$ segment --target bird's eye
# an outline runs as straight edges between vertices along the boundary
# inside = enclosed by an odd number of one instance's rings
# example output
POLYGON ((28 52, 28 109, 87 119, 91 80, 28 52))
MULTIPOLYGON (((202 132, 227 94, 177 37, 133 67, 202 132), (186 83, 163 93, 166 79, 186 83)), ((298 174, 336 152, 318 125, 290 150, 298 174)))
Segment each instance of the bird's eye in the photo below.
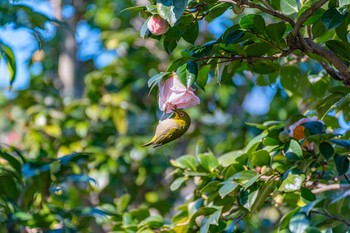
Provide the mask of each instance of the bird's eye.
POLYGON ((183 118, 184 114, 182 112, 179 114, 181 118, 182 116, 183 118))

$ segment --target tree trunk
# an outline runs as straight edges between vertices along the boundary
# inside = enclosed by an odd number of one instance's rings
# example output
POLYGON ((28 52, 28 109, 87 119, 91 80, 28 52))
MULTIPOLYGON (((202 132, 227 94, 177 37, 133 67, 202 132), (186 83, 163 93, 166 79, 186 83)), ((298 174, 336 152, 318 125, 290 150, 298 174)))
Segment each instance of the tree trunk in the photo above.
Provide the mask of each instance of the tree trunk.
MULTIPOLYGON (((62 86, 61 93, 62 97, 67 97, 71 99, 82 95, 83 87, 82 82, 82 78, 78 71, 80 65, 76 57, 77 50, 77 46, 75 38, 76 26, 79 21, 80 16, 79 11, 80 4, 83 4, 79 1, 74 1, 75 12, 73 16, 65 22, 66 24, 58 28, 59 31, 61 31, 61 49, 60 54, 58 60, 58 77, 62 86)), ((52 6, 54 11, 54 17, 62 22, 62 0, 50 0, 52 6)))

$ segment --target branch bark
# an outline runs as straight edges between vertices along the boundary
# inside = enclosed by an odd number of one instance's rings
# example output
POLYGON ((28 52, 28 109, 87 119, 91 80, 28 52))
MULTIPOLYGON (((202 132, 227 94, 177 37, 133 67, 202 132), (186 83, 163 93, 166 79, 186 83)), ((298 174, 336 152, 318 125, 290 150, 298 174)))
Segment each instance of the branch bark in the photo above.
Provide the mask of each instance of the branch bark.
POLYGON ((322 184, 318 184, 315 189, 312 190, 312 193, 316 194, 328 191, 343 189, 350 189, 350 184, 328 184, 330 185, 322 184))
POLYGON ((295 37, 299 34, 300 30, 303 25, 304 22, 312 15, 323 5, 330 0, 321 0, 319 1, 313 5, 302 14, 295 24, 291 33, 291 35, 295 37))
POLYGON ((244 7, 246 7, 258 9, 266 13, 281 19, 289 23, 293 26, 295 25, 295 23, 292 19, 287 16, 283 14, 278 12, 278 11, 266 8, 258 4, 253 3, 246 0, 220 0, 217 2, 225 2, 238 5, 244 7))

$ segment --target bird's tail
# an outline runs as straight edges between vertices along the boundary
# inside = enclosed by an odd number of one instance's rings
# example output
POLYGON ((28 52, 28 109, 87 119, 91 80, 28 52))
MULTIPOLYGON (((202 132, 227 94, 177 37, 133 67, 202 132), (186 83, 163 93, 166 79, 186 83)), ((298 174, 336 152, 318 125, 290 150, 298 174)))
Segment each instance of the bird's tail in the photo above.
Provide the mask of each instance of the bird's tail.
POLYGON ((145 147, 149 146, 153 144, 153 141, 151 141, 149 142, 144 144, 141 146, 145 147))

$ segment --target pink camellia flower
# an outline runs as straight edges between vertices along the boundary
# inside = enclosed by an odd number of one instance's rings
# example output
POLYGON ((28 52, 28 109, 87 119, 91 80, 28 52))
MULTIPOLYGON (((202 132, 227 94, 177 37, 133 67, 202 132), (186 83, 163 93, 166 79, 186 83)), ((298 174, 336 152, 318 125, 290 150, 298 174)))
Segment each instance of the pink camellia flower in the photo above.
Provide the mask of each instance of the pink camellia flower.
MULTIPOLYGON (((317 117, 315 116, 311 118, 303 118, 301 119, 289 126, 289 135, 297 140, 301 140, 305 138, 306 137, 305 134, 304 130, 305 128, 302 124, 306 123, 307 122, 317 121, 323 123, 322 121, 317 120, 317 117)), ((309 143, 307 140, 304 140, 302 147, 309 150, 313 150, 314 146, 314 142, 309 143)))
POLYGON ((174 112, 173 110, 178 108, 183 109, 192 107, 200 103, 200 99, 194 94, 194 90, 192 87, 186 88, 181 82, 176 74, 172 74, 170 77, 163 81, 159 85, 159 106, 160 110, 166 113, 174 112))
POLYGON ((155 35, 161 35, 167 32, 169 28, 169 25, 167 21, 163 19, 159 16, 158 15, 155 15, 151 16, 147 24, 147 26, 151 33, 155 35))

